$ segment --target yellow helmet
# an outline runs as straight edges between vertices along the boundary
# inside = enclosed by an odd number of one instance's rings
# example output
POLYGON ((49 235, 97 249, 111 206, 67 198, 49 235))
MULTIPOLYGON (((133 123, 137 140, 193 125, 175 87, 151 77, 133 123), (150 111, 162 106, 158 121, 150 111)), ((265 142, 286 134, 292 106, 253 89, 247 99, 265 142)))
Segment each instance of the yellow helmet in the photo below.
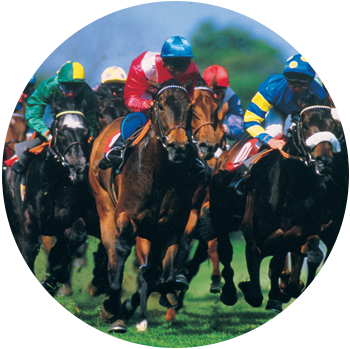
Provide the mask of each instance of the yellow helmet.
POLYGON ((108 83, 112 82, 123 83, 125 84, 127 77, 127 75, 123 69, 119 67, 115 66, 111 67, 110 67, 104 70, 101 76, 101 83, 108 83))

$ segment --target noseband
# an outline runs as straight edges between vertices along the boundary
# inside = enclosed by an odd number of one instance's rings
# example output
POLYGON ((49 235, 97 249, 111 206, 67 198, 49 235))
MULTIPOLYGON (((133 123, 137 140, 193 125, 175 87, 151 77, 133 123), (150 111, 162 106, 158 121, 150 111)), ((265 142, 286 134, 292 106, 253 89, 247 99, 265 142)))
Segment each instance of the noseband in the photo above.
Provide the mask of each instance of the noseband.
POLYGON ((79 145, 83 148, 84 153, 85 153, 85 149, 84 145, 80 142, 72 142, 65 150, 62 155, 59 150, 57 146, 57 139, 58 135, 57 120, 60 116, 68 114, 76 114, 84 116, 84 115, 81 111, 67 110, 69 111, 64 111, 59 113, 55 116, 54 125, 54 130, 52 146, 48 148, 50 149, 49 150, 54 157, 56 161, 60 162, 63 167, 68 167, 69 165, 64 158, 70 148, 74 146, 79 145))
POLYGON ((168 89, 173 88, 181 89, 187 93, 189 92, 184 88, 185 87, 174 85, 170 85, 161 89, 157 94, 154 105, 152 108, 152 110, 154 113, 156 120, 160 133, 161 134, 158 134, 155 128, 152 124, 150 126, 153 130, 155 133, 157 138, 161 143, 165 149, 169 151, 168 145, 169 141, 168 136, 174 129, 183 129, 187 135, 187 131, 186 128, 182 125, 177 125, 173 127, 167 132, 166 133, 160 121, 158 109, 159 109, 159 101, 157 100, 161 93, 168 89))

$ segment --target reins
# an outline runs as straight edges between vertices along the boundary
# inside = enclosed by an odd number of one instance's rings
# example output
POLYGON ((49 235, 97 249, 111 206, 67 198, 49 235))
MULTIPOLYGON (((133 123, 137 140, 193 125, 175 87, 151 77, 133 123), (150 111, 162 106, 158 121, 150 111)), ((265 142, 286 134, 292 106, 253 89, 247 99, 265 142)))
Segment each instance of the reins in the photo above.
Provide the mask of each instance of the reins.
POLYGON ((57 146, 58 129, 56 123, 56 121, 60 116, 68 114, 77 114, 85 117, 83 113, 79 111, 71 110, 67 110, 56 114, 54 122, 54 128, 53 141, 49 147, 48 149, 51 154, 53 155, 55 160, 59 162, 60 162, 63 167, 68 167, 69 164, 66 162, 65 158, 64 158, 70 148, 74 146, 79 145, 83 148, 84 153, 85 153, 85 149, 84 145, 80 142, 73 142, 64 150, 63 154, 60 152, 57 146))

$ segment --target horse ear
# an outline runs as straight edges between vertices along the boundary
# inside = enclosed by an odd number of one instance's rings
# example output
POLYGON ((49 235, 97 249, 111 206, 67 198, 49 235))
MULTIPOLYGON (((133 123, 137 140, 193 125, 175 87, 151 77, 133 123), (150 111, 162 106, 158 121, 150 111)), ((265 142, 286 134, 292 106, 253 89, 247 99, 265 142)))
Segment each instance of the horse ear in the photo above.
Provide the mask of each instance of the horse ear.
POLYGON ((209 86, 210 88, 214 90, 215 89, 217 88, 217 79, 215 75, 211 80, 209 86))
POLYGON ((188 79, 185 83, 184 86, 188 92, 190 90, 192 83, 192 79, 188 79))
POLYGON ((154 89, 158 90, 160 85, 158 82, 147 79, 148 85, 154 89))

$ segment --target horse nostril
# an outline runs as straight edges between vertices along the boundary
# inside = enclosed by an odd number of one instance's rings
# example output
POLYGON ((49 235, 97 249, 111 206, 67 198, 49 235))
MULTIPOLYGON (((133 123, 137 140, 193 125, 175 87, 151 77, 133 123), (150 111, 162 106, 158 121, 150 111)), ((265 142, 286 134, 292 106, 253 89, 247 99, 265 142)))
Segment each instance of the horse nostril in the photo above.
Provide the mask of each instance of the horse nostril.
POLYGON ((323 167, 330 166, 332 164, 333 160, 333 158, 332 157, 328 157, 321 155, 323 156, 316 157, 316 162, 319 167, 323 167))

